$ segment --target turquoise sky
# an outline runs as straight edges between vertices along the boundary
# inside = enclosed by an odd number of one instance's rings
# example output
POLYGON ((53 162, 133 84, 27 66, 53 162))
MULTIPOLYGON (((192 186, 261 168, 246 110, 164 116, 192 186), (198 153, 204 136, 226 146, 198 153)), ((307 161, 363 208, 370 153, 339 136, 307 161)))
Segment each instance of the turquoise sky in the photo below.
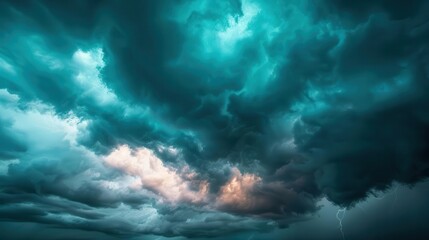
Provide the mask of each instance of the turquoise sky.
POLYGON ((329 0, 253 0, 71 1, 5 1, 0 1, 0 229, 6 239, 215 239, 427 239, 427 178, 429 174, 429 53, 428 2, 421 0, 373 0, 351 1, 329 0))

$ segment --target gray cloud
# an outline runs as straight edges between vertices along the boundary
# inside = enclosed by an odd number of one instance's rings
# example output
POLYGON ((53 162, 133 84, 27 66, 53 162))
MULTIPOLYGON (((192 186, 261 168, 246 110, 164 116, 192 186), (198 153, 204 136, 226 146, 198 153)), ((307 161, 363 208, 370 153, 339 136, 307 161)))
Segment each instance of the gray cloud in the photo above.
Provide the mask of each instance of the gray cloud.
POLYGON ((339 206, 354 206, 375 192, 388 190, 392 183, 416 184, 429 176, 428 149, 428 55, 427 3, 417 0, 406 3, 382 0, 347 3, 335 0, 276 2, 230 0, 218 2, 204 1, 161 1, 153 2, 79 1, 71 3, 44 1, 5 1, 0 4, 0 39, 0 108, 1 210, 4 221, 24 221, 127 237, 149 234, 166 236, 213 237, 248 231, 268 231, 307 219, 319 211, 319 201, 325 197, 339 206), (135 223, 120 215, 120 211, 127 212, 135 223), (122 145, 130 149, 128 155, 120 151, 122 145), (139 216, 140 210, 154 214, 139 216), (178 189, 180 197, 170 197, 178 189), (155 174, 148 174, 147 165, 155 174))

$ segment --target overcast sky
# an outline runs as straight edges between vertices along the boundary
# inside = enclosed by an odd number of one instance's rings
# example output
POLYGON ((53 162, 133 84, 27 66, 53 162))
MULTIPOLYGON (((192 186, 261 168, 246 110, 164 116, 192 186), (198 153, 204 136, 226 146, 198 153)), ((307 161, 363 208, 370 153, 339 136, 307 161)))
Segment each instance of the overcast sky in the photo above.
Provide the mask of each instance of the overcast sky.
POLYGON ((3 1, 0 7, 0 238, 11 239, 285 239, 428 239, 429 203, 429 90, 429 2, 422 0, 370 0, 352 1, 330 0, 264 0, 66 1, 3 1))

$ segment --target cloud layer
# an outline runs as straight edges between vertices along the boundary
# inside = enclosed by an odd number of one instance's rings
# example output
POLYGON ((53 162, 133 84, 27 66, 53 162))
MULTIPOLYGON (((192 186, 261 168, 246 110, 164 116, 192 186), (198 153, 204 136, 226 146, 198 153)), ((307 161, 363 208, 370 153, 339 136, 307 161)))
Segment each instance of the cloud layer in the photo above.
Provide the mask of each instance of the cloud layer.
POLYGON ((213 237, 248 231, 269 231, 312 218, 320 208, 319 200, 326 198, 336 206, 351 207, 377 192, 386 191, 395 183, 413 185, 429 177, 429 55, 428 2, 417 0, 407 2, 378 0, 349 3, 335 0, 266 2, 257 0, 187 1, 133 1, 125 3, 114 1, 78 1, 69 3, 44 1, 3 1, 0 5, 0 138, 0 217, 2 221, 40 223, 55 227, 102 232, 113 236, 130 237, 150 234, 163 236, 213 237))

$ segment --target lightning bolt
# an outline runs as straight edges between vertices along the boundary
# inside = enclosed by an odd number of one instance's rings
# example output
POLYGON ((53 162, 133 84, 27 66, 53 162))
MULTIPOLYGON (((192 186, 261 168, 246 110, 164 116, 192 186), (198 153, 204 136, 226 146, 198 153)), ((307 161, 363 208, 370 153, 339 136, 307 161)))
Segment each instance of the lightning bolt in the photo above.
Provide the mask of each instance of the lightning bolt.
POLYGON ((344 235, 342 222, 345 216, 346 210, 346 208, 341 208, 343 209, 339 209, 336 214, 336 217, 339 222, 339 229, 341 233, 342 237, 343 240, 345 239, 345 236, 344 235))

